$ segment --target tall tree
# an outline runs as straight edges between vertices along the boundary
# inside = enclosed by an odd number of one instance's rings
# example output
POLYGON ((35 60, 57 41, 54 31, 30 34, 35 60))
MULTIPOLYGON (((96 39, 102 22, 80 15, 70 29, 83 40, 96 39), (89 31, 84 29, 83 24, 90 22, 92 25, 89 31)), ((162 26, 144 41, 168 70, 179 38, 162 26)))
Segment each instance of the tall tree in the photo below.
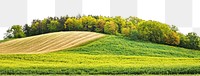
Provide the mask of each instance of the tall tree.
POLYGON ((30 29, 31 31, 31 27, 27 24, 25 24, 23 28, 23 30, 26 36, 31 36, 30 31, 31 33, 30 29))

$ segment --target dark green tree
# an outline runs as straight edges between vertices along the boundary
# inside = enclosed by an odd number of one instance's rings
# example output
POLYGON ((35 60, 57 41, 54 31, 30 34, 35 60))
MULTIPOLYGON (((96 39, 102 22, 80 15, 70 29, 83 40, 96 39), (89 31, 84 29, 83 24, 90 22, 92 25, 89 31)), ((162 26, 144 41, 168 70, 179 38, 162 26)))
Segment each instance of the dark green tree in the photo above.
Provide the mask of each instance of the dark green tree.
POLYGON ((30 29, 31 31, 31 27, 27 24, 25 24, 23 28, 23 30, 26 36, 31 36, 31 34, 29 33, 31 33, 30 29))
POLYGON ((196 33, 192 32, 190 33, 189 33, 185 36, 189 39, 189 43, 187 44, 188 46, 188 48, 193 49, 195 49, 200 50, 200 39, 199 35, 198 37, 196 33))

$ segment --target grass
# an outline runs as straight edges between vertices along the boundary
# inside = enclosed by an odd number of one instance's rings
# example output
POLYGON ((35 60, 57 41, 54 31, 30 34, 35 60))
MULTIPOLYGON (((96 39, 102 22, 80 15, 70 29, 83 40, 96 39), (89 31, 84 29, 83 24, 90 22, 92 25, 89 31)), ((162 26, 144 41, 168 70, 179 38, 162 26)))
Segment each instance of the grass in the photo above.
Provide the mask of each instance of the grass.
POLYGON ((169 75, 171 74, 175 75, 180 74, 200 74, 200 51, 181 48, 147 42, 139 42, 117 36, 108 35, 104 37, 95 41, 90 41, 90 43, 85 44, 80 46, 80 45, 73 48, 63 50, 55 52, 48 53, 42 54, 0 54, 0 75, 25 75, 29 74, 38 75, 54 74, 65 75, 74 75, 79 74, 88 75, 114 75, 118 74, 122 75, 127 74, 156 74, 160 75, 161 74, 165 74, 169 75))
POLYGON ((53 54, 36 54, 26 55, 28 54, 20 55, 0 55, 1 60, 0 61, 1 65, 0 66, 0 74, 96 74, 147 74, 199 74, 200 72, 200 60, 197 58, 164 58, 158 57, 138 56, 133 56, 113 55, 97 55, 79 54, 69 53, 65 54, 65 53, 61 54, 55 53, 51 53, 53 54))
POLYGON ((200 51, 196 50, 193 50, 187 49, 171 46, 166 45, 158 44, 147 42, 141 42, 135 41, 121 37, 115 36, 111 36, 111 35, 104 38, 102 38, 97 41, 95 41, 91 43, 81 47, 73 48, 60 51, 57 53, 77 53, 82 54, 99 55, 117 55, 134 56, 142 56, 159 57, 175 57, 192 58, 200 58, 200 51))

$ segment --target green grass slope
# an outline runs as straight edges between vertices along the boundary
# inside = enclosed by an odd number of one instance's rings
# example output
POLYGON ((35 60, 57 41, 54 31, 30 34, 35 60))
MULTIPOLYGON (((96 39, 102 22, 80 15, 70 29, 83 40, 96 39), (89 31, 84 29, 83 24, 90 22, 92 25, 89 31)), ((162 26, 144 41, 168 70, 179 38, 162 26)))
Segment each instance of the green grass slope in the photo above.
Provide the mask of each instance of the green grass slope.
POLYGON ((117 55, 134 56, 143 56, 160 57, 176 57, 193 58, 200 58, 200 51, 196 50, 193 50, 187 49, 171 46, 166 45, 158 44, 147 42, 142 42, 130 40, 122 37, 114 36, 109 36, 105 37, 84 46, 60 51, 60 53, 68 52, 75 53, 85 54, 98 55, 117 55))
POLYGON ((63 74, 67 75, 72 74, 90 74, 95 75, 100 74, 104 74, 108 75, 113 74, 200 74, 200 51, 196 50, 192 50, 181 48, 170 46, 145 42, 140 42, 131 40, 118 36, 106 35, 106 36, 95 41, 90 42, 84 45, 79 46, 72 48, 50 53, 40 54, 0 54, 0 75, 10 74, 8 75, 18 74, 22 75, 27 74, 32 74, 36 75, 38 74, 42 75, 47 74, 63 74))

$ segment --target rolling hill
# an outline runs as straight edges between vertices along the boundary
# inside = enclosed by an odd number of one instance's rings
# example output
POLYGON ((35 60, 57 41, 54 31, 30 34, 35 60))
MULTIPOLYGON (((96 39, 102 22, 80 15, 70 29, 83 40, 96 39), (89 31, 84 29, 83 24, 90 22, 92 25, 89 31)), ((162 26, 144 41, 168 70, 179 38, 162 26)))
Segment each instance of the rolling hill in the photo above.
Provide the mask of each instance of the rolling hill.
POLYGON ((57 52, 66 53, 77 53, 82 54, 99 55, 117 55, 134 56, 142 56, 159 57, 176 57, 193 58, 200 58, 200 51, 196 50, 187 49, 183 48, 166 45, 161 44, 157 44, 149 42, 136 41, 126 38, 117 36, 109 35, 105 37, 91 43, 81 47, 72 48, 60 51, 57 52))
POLYGON ((114 74, 112 75, 120 74, 124 75, 125 74, 170 74, 200 74, 200 50, 193 50, 176 47, 148 42, 134 41, 125 37, 110 35, 98 34, 100 33, 73 31, 75 32, 61 32, 45 34, 26 38, 10 40, 11 41, 4 41, 0 43, 0 75, 15 75, 17 74, 22 75, 26 74, 27 75, 33 74, 34 75, 38 75, 36 74, 43 75, 49 74, 58 75, 56 74, 63 75, 78 74, 95 75, 102 74, 107 75, 114 74), (32 49, 27 50, 31 47, 32 49))
POLYGON ((12 40, 0 43, 0 53, 17 54, 31 54, 42 53, 46 53, 60 50, 72 47, 83 44, 88 42, 99 38, 105 36, 102 34, 90 32, 79 32, 75 31, 77 32, 62 32, 52 33, 41 35, 35 36, 24 38, 12 40))

